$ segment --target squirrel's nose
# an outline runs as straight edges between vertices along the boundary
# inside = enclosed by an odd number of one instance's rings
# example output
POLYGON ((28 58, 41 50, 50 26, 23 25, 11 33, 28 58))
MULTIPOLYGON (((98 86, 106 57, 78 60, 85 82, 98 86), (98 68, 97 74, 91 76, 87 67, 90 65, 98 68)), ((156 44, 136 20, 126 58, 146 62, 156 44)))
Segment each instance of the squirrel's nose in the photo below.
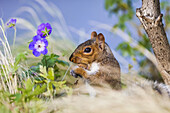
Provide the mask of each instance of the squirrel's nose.
POLYGON ((72 53, 69 59, 72 63, 73 61, 72 59, 73 55, 72 53))

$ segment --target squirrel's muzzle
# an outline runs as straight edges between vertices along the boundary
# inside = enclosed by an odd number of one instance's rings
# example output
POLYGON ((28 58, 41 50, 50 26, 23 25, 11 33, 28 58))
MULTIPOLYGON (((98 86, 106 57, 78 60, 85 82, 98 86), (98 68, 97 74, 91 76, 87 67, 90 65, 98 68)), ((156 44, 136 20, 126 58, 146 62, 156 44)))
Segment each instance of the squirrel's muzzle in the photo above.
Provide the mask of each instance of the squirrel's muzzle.
POLYGON ((78 57, 73 55, 72 53, 69 59, 71 62, 76 63, 81 63, 81 58, 78 57))

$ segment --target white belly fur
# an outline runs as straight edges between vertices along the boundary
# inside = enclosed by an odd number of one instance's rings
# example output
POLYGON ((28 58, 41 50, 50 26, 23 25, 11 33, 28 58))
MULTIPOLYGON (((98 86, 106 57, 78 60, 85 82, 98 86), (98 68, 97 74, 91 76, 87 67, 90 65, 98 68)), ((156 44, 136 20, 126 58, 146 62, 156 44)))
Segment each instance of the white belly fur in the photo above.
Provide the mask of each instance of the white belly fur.
POLYGON ((95 63, 92 63, 90 70, 84 70, 86 71, 88 75, 95 75, 99 70, 99 63, 93 62, 95 63))

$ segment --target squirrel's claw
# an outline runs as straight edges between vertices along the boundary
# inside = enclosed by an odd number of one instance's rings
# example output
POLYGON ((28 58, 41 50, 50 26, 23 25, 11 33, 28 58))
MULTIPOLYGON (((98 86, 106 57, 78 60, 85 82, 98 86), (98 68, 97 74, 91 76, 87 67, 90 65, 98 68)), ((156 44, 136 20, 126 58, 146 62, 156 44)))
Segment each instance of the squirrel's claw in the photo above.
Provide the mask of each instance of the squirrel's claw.
POLYGON ((79 74, 76 74, 73 69, 72 71, 71 69, 70 74, 71 75, 76 78, 80 77, 81 78, 83 77, 79 74))

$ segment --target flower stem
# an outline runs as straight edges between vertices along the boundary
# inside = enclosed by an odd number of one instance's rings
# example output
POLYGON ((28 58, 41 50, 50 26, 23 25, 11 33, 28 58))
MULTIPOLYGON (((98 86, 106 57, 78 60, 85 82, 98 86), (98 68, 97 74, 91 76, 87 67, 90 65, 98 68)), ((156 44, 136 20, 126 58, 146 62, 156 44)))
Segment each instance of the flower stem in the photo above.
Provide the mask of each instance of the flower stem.
POLYGON ((45 56, 44 54, 43 59, 45 59, 45 63, 46 71, 48 72, 47 62, 46 55, 45 56))
POLYGON ((14 27, 14 35, 13 46, 13 50, 14 48, 16 37, 16 27, 14 27))

